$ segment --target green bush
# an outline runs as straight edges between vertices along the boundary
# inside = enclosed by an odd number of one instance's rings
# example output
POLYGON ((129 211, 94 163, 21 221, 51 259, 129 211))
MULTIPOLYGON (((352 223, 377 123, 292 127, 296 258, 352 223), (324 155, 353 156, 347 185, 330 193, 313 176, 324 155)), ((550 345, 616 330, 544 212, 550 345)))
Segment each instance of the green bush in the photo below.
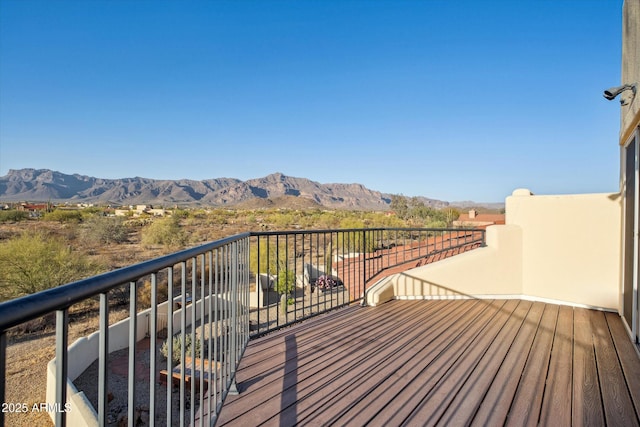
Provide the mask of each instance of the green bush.
POLYGON ((281 295, 288 294, 295 289, 295 274, 293 271, 286 269, 281 269, 278 273, 277 277, 277 281, 275 287, 276 291, 281 295))
POLYGON ((179 219, 185 219, 190 217, 190 211, 183 209, 175 209, 173 212, 172 216, 179 219))
MULTIPOLYGON (((175 365, 181 362, 181 353, 182 339, 181 335, 175 335, 172 340, 172 363, 175 367, 175 365)), ((191 335, 185 335, 185 346, 186 350, 185 353, 188 358, 192 355, 192 342, 191 335)), ((165 340, 161 347, 161 353, 165 359, 168 359, 168 341, 170 340, 165 340)), ((200 357, 201 353, 201 345, 200 341, 196 337, 195 344, 195 357, 200 357)))
POLYGON ((83 236, 85 239, 98 244, 121 243, 125 242, 128 237, 128 229, 124 223, 125 219, 122 217, 115 217, 93 216, 85 221, 83 229, 83 236))
POLYGON ((188 236, 182 229, 178 218, 173 216, 154 221, 142 231, 142 243, 148 246, 155 245, 161 245, 174 248, 185 246, 188 242, 188 236))
POLYGON ((15 210, 0 210, 0 223, 9 222, 16 222, 21 221, 27 219, 29 215, 28 212, 15 210))
POLYGON ((90 206, 82 209, 81 212, 84 217, 90 217, 94 215, 103 215, 109 210, 103 207, 94 206, 90 206))
POLYGON ((96 264, 92 263, 83 255, 73 251, 60 239, 32 231, 0 244, 0 300, 6 300, 33 293, 74 281, 100 273, 104 269, 96 264))
POLYGON ((427 228, 447 228, 448 225, 446 221, 442 220, 434 220, 429 222, 428 222, 424 225, 426 229, 427 228))
MULTIPOLYGON (((374 251, 376 244, 373 231, 361 231, 342 233, 338 235, 337 244, 336 248, 342 248, 349 252, 361 252, 366 253, 374 251)), ((365 228, 363 221, 355 219, 343 219, 340 224, 340 229, 360 229, 365 228)))
POLYGON ((78 210, 65 210, 57 209, 55 210, 44 214, 43 219, 46 221, 57 221, 61 223, 79 223, 82 219, 82 213, 78 210))

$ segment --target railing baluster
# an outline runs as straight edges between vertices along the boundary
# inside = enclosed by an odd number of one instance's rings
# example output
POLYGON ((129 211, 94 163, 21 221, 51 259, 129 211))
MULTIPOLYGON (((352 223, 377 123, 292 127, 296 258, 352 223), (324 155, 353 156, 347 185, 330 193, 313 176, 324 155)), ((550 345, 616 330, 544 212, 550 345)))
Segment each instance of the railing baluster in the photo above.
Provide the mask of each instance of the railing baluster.
POLYGON ((135 391, 136 379, 136 359, 135 350, 137 341, 136 337, 137 333, 137 286, 135 280, 130 283, 130 306, 129 313, 130 317, 129 326, 129 346, 128 379, 128 423, 129 427, 135 426, 135 415, 136 395, 135 391))
POLYGON ((102 293, 100 294, 99 345, 99 360, 98 383, 98 421, 100 426, 103 427, 107 425, 108 383, 107 366, 108 368, 109 330, 109 318, 108 293, 102 293))
POLYGON ((233 352, 232 346, 233 342, 233 326, 232 324, 234 319, 231 316, 233 301, 233 286, 232 279, 233 275, 232 268, 232 263, 233 253, 232 249, 229 245, 226 249, 225 263, 227 295, 226 304, 227 306, 225 311, 226 321, 225 327, 227 339, 227 350, 225 353, 229 359, 226 364, 227 368, 227 376, 226 383, 227 391, 231 388, 232 380, 232 368, 233 360, 231 356, 233 352))
MULTIPOLYGON (((180 324, 180 340, 181 344, 180 349, 180 362, 184 365, 186 354, 186 302, 187 304, 186 295, 186 283, 187 279, 186 276, 187 264, 185 260, 181 264, 181 281, 180 285, 181 295, 180 324)), ((185 373, 185 369, 181 369, 180 376, 180 426, 185 427, 186 398, 185 385, 186 380, 185 373)))
MULTIPOLYGON (((191 261, 192 262, 191 275, 191 281, 192 285, 191 290, 191 331, 190 335, 191 349, 190 353, 191 361, 190 370, 191 368, 190 395, 190 425, 193 426, 195 421, 195 401, 196 403, 195 395, 196 377, 195 373, 196 363, 196 314, 196 300, 197 292, 196 288, 197 282, 197 258, 193 257, 191 261)), ((183 359, 183 370, 186 370, 186 364, 183 359)))
POLYGON ((221 383, 222 379, 222 358, 218 356, 220 353, 220 291, 219 280, 220 276, 219 265, 219 257, 220 249, 216 249, 214 259, 215 263, 214 282, 214 293, 216 296, 214 303, 214 322, 215 326, 214 353, 216 360, 220 358, 220 365, 216 365, 215 377, 213 382, 214 386, 213 395, 215 396, 216 408, 217 413, 218 403, 222 401, 222 396, 219 397, 222 393, 221 383))
POLYGON ((214 364, 215 362, 212 351, 213 319, 213 288, 212 290, 213 282, 213 251, 209 251, 207 254, 207 264, 209 273, 208 276, 208 311, 207 311, 209 323, 208 348, 208 355, 207 357, 209 365, 208 376, 208 388, 207 392, 208 396, 207 401, 207 412, 210 418, 215 415, 212 414, 212 399, 215 399, 215 377, 213 372, 216 368, 214 364))
POLYGON ((238 336, 239 332, 237 318, 238 320, 238 314, 237 310, 238 306, 238 252, 238 245, 236 241, 230 246, 232 247, 231 256, 231 267, 232 271, 231 280, 231 332, 230 336, 231 340, 230 349, 231 353, 230 358, 232 362, 230 368, 230 379, 231 383, 229 389, 229 393, 234 395, 238 394, 235 376, 236 372, 236 366, 238 362, 238 336))
POLYGON ((152 427, 155 425, 155 420, 156 382, 156 374, 157 338, 157 273, 153 273, 151 276, 151 308, 150 329, 149 333, 150 339, 150 346, 149 353, 150 361, 149 406, 149 422, 152 427))
POLYGON ((57 409, 55 417, 55 424, 59 427, 64 427, 66 424, 66 414, 65 410, 67 395, 67 383, 68 361, 67 355, 68 341, 68 308, 56 311, 56 397, 57 409))
POLYGON ((173 381, 173 303, 174 305, 173 296, 174 289, 173 291, 174 270, 173 266, 169 266, 167 272, 167 293, 168 297, 167 304, 167 381, 166 394, 167 392, 166 413, 167 426, 173 425, 172 420, 172 403, 173 381))
POLYGON ((229 362, 226 356, 228 347, 227 344, 228 336, 226 324, 228 315, 228 307, 227 268, 226 256, 227 248, 223 248, 222 247, 220 257, 221 280, 220 282, 222 297, 221 302, 220 325, 221 332, 220 347, 220 353, 223 357, 221 377, 221 383, 220 390, 223 395, 227 387, 228 370, 227 367, 229 362))
MULTIPOLYGON (((200 310, 200 325, 201 330, 200 337, 200 353, 199 357, 200 361, 200 384, 199 391, 200 395, 199 406, 201 415, 200 418, 200 426, 203 427, 204 413, 204 384, 206 376, 205 373, 205 363, 204 365, 205 357, 205 320, 206 318, 205 307, 205 256, 203 253, 201 256, 200 271, 200 298, 199 302, 200 310)), ((195 368, 195 360, 194 362, 194 370, 195 368)), ((208 319, 209 323, 210 319, 208 319)))

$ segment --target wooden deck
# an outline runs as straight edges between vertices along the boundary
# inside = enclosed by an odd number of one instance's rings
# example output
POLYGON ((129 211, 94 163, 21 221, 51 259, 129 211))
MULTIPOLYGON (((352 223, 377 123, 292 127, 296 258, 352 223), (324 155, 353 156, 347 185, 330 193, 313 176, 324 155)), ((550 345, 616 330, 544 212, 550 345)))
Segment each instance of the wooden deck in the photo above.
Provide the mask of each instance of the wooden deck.
POLYGON ((471 425, 640 426, 640 359, 617 314, 520 300, 456 300, 452 301, 395 301, 372 308, 353 306, 329 313, 253 341, 249 344, 237 375, 240 395, 228 397, 216 425, 248 426, 335 425, 345 426, 448 425, 471 425))

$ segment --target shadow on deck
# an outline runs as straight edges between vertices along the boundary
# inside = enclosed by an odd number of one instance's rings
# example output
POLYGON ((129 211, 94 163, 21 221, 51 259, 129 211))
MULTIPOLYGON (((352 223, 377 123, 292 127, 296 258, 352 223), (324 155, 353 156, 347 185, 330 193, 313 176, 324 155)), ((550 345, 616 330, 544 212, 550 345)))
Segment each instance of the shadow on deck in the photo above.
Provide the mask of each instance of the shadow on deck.
POLYGON ((320 316, 252 341, 246 351, 237 375, 240 395, 228 397, 216 425, 271 425, 275 426, 306 425, 519 425, 640 425, 640 383, 626 378, 640 378, 640 359, 617 314, 520 300, 456 300, 452 301, 395 301, 373 308, 352 306, 320 316))

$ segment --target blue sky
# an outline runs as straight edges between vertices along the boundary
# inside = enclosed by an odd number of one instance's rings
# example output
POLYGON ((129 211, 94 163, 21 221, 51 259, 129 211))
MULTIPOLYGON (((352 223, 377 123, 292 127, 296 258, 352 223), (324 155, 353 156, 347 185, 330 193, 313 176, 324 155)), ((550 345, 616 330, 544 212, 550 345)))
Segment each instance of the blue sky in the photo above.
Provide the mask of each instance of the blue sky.
POLYGON ((104 178, 142 177, 160 179, 257 178, 276 172, 326 183, 358 183, 383 192, 449 200, 501 201, 516 188, 527 187, 537 194, 551 194, 618 191, 620 104, 603 99, 602 90, 620 84, 622 0, 486 0, 254 1, 0 0, 0 176, 12 169, 43 168, 104 178))

